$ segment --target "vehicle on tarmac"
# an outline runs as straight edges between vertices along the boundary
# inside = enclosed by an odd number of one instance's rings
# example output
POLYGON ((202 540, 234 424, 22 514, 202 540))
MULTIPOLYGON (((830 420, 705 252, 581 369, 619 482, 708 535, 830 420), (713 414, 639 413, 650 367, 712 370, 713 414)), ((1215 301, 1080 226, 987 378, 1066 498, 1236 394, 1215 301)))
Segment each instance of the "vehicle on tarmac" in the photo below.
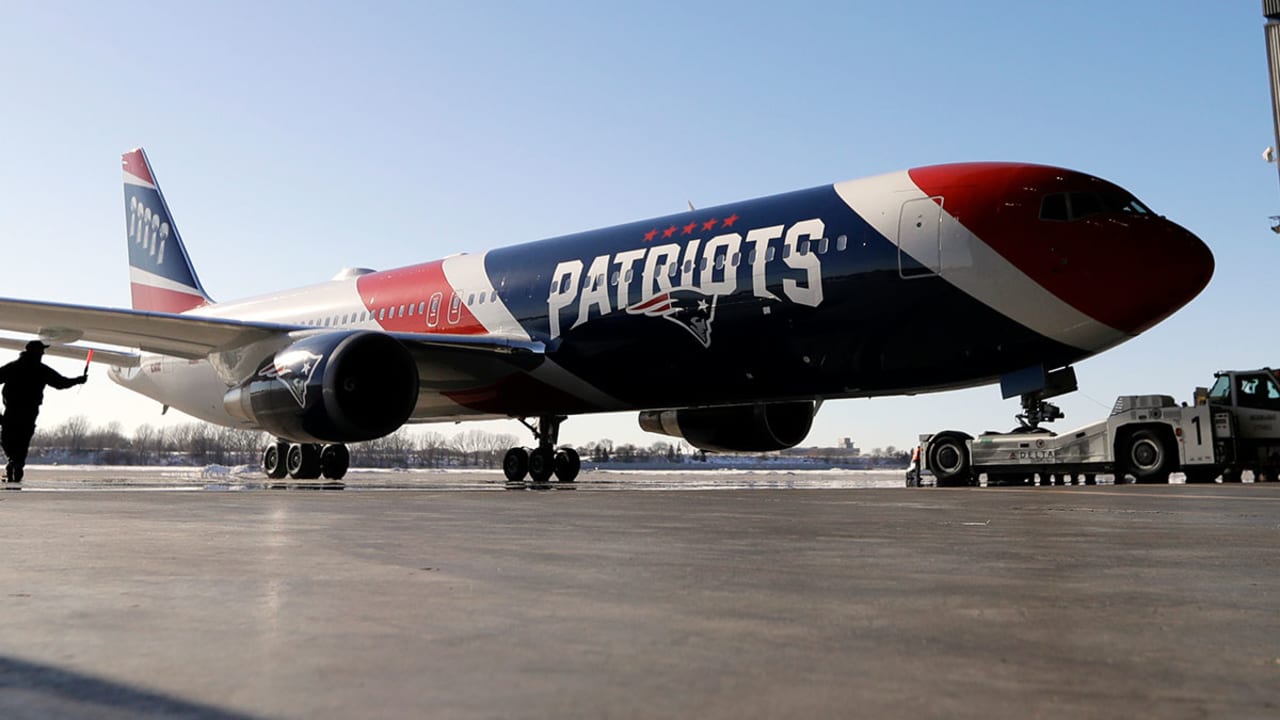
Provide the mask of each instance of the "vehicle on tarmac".
POLYGON ((1271 368, 1218 372, 1211 388, 1196 388, 1193 404, 1179 404, 1169 395, 1119 396, 1109 418, 1060 434, 1027 422, 1010 433, 987 432, 976 437, 953 430, 924 435, 914 457, 920 459, 908 471, 907 485, 920 486, 928 473, 939 487, 976 486, 984 474, 988 486, 1034 484, 1038 475, 1041 485, 1080 481, 1093 485, 1098 474, 1113 474, 1116 482, 1167 483, 1172 473, 1183 472, 1187 483, 1240 482, 1242 473, 1251 470, 1256 480, 1276 480, 1280 467, 1280 376, 1271 368))
MULTIPOLYGON (((410 423, 515 417, 532 430, 535 446, 510 448, 502 464, 510 488, 574 480, 580 467, 577 452, 558 443, 560 424, 571 415, 636 410, 643 429, 683 438, 699 449, 755 452, 785 449, 803 441, 823 400, 935 391, 986 384, 1028 368, 1061 369, 1136 336, 1186 304, 1208 284, 1215 263, 1205 243, 1110 182, 1076 171, 1021 163, 967 163, 922 167, 381 271, 349 268, 327 282, 238 301, 216 302, 204 291, 144 152, 136 148, 122 157, 132 310, 0 298, 0 328, 37 335, 54 346, 47 353, 83 359, 95 342, 119 347, 97 349, 120 385, 210 423, 272 433, 261 464, 269 478, 342 478, 351 459, 345 443, 375 439, 410 423)), ((254 268, 254 250, 224 238, 221 247, 254 268)), ((307 238, 278 238, 307 253, 307 238)))

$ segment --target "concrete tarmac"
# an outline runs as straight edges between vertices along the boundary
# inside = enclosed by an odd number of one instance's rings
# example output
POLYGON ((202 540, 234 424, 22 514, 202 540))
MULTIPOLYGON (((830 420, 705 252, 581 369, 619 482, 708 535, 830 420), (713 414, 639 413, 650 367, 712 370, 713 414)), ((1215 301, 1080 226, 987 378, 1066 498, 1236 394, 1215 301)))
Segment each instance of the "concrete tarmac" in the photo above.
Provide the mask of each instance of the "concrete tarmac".
POLYGON ((587 482, 578 491, 522 492, 347 491, 137 492, 0 492, 5 557, 0 566, 0 718, 669 718, 891 718, 1280 718, 1280 485, 939 489, 594 491, 587 482))

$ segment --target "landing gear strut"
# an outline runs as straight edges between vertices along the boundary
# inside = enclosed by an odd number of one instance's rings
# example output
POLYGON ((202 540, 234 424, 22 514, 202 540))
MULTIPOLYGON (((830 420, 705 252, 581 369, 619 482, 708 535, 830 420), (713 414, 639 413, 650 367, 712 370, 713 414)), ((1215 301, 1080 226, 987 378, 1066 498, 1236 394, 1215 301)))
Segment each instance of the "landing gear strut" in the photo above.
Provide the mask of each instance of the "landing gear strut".
POLYGON ((537 489, 550 488, 550 479, 554 476, 561 483, 573 483, 580 471, 580 457, 572 448, 557 448, 559 426, 566 416, 540 416, 536 426, 522 418, 518 419, 534 434, 537 447, 530 449, 521 447, 511 448, 504 457, 503 468, 507 489, 524 489, 527 475, 530 487, 537 489))
POLYGON ((283 479, 286 475, 297 480, 324 478, 331 480, 340 480, 349 469, 350 453, 344 444, 290 443, 283 440, 278 440, 265 448, 262 459, 262 468, 267 477, 274 480, 283 479))

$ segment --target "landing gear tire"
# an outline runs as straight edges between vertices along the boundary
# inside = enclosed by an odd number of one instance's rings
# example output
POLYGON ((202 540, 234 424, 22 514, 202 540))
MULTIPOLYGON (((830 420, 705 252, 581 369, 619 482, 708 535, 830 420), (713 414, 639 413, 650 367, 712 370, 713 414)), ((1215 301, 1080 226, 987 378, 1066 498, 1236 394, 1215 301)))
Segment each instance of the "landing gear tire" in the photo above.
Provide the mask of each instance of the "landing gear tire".
POLYGON ((523 489, 526 475, 529 469, 530 455, 526 449, 517 447, 509 449, 503 459, 503 472, 506 479, 506 484, 509 489, 523 489))
POLYGON ((581 463, 579 455, 572 448, 557 448, 559 426, 567 417, 558 415, 539 416, 535 425, 522 418, 516 418, 531 431, 537 444, 535 449, 511 448, 504 457, 503 466, 507 489, 524 489, 526 474, 533 489, 551 489, 550 479, 554 476, 562 484, 572 483, 580 472, 581 463))
POLYGON ((319 461, 320 467, 320 473, 324 478, 332 480, 340 480, 344 477, 350 466, 350 454, 348 448, 342 444, 328 444, 321 449, 319 461))
POLYGON ((937 487, 959 487, 971 485, 973 480, 969 455, 963 435, 951 433, 944 433, 931 441, 926 461, 935 476, 937 487))
POLYGON ((554 474, 559 483, 573 483, 580 471, 581 463, 578 453, 573 448, 562 448, 554 455, 554 474))
POLYGON ((532 486, 536 489, 541 489, 549 487, 549 481, 555 470, 555 452, 549 447, 540 447, 531 451, 529 455, 529 466, 528 471, 532 486))
POLYGON ((265 448, 262 459, 262 468, 265 475, 270 479, 282 479, 287 475, 286 458, 288 451, 288 445, 284 443, 272 443, 265 448))
POLYGON ((1158 433, 1152 430, 1143 429, 1135 432, 1126 439, 1121 457, 1127 472, 1133 475, 1137 482, 1145 484, 1168 483, 1172 462, 1169 450, 1158 433))
POLYGON ((286 464, 289 476, 294 479, 298 480, 319 478, 321 469, 320 456, 320 449, 317 444, 309 443, 291 444, 288 451, 286 464))

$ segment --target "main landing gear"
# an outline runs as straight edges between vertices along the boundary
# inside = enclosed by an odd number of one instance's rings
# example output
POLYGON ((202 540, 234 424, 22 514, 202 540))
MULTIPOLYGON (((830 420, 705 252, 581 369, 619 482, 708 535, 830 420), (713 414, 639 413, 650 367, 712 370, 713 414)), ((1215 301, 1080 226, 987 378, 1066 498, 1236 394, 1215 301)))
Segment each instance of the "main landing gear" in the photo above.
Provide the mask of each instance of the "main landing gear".
POLYGON ((520 447, 512 448, 504 455, 503 466, 507 489, 525 489, 527 475, 531 489, 548 489, 553 475, 559 483, 573 483, 579 473, 581 465, 579 455, 571 448, 556 448, 560 423, 565 420, 566 416, 541 416, 536 427, 523 419, 519 419, 534 435, 538 447, 530 449, 520 447))
POLYGON ((292 443, 279 440, 265 448, 262 459, 262 468, 267 477, 274 480, 283 479, 286 475, 297 480, 308 480, 323 477, 329 480, 340 480, 346 473, 350 464, 350 453, 344 444, 292 443))

